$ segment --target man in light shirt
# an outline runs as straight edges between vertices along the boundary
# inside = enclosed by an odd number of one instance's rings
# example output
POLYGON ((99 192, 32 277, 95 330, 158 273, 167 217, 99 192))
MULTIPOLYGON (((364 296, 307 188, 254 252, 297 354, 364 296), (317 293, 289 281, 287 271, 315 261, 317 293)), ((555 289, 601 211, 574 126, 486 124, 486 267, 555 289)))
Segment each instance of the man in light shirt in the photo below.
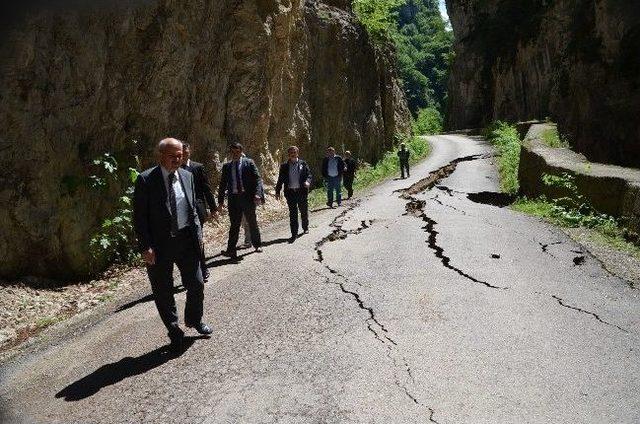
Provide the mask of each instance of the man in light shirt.
POLYGON ((335 150, 332 146, 327 149, 327 154, 322 163, 322 173, 327 185, 327 206, 333 208, 334 191, 337 205, 340 206, 342 198, 341 193, 342 177, 345 166, 341 157, 335 154, 335 150))
POLYGON ((300 214, 303 232, 307 235, 309 226, 308 215, 308 195, 312 180, 312 175, 308 165, 305 161, 299 158, 299 150, 297 146, 290 146, 287 151, 288 157, 288 161, 282 163, 279 170, 279 174, 276 186, 276 199, 280 199, 280 192, 284 187, 284 195, 289 208, 290 226, 292 235, 288 242, 293 243, 298 236, 299 225, 298 218, 298 211, 300 214))

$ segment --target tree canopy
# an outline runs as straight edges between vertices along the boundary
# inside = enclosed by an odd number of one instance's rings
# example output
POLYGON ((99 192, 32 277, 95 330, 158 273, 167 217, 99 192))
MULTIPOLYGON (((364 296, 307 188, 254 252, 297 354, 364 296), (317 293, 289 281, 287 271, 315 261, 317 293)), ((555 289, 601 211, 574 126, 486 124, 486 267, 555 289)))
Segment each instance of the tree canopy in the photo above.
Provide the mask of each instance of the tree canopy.
POLYGON ((447 102, 447 83, 453 43, 453 34, 444 18, 440 14, 438 0, 354 0, 354 10, 370 34, 378 41, 392 41, 396 48, 398 65, 403 86, 412 113, 417 117, 421 109, 434 108, 442 112, 447 102))

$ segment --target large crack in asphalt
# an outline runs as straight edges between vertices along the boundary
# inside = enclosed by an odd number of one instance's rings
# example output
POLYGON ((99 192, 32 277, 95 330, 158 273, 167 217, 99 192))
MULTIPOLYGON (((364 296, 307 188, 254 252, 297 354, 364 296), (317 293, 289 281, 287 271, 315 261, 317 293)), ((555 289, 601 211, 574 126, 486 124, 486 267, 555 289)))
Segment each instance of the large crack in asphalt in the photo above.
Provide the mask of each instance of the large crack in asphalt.
POLYGON ((405 199, 410 199, 412 195, 414 195, 431 189, 439 183, 443 179, 451 175, 456 169, 459 163, 472 161, 492 157, 489 155, 477 154, 458 158, 432 172, 426 177, 418 181, 407 188, 393 191, 402 193, 401 197, 405 199))
POLYGON ((413 184, 408 188, 395 191, 402 193, 401 198, 409 200, 405 207, 407 214, 423 220, 426 224, 423 228, 429 235, 427 241, 429 247, 441 262, 443 266, 455 272, 461 276, 471 281, 493 289, 506 290, 509 288, 494 285, 482 280, 477 279, 466 272, 452 265, 450 257, 446 256, 442 247, 438 245, 437 240, 439 233, 435 228, 438 223, 427 215, 425 209, 426 201, 417 199, 414 195, 431 189, 438 184, 441 180, 450 176, 456 170, 458 163, 482 159, 491 156, 481 155, 473 155, 456 159, 432 172, 426 177, 413 184))
MULTIPOLYGON (((359 309, 367 313, 367 317, 365 321, 368 331, 373 335, 375 339, 385 347, 387 356, 394 366, 394 370, 401 370, 409 380, 415 384, 415 380, 407 360, 404 356, 397 352, 398 343, 390 336, 387 328, 377 317, 374 308, 366 304, 358 292, 347 288, 348 282, 364 287, 360 282, 353 281, 333 268, 325 262, 322 248, 325 244, 339 240, 343 240, 352 235, 357 235, 372 226, 375 220, 362 220, 357 228, 350 230, 346 230, 342 227, 348 221, 347 214, 360 204, 356 203, 336 216, 329 226, 333 228, 332 232, 317 242, 314 249, 316 254, 314 260, 322 264, 325 270, 331 273, 331 278, 318 272, 318 275, 325 279, 325 283, 338 286, 342 292, 354 300, 359 309), (342 279, 340 282, 332 281, 332 277, 342 279)), ((434 417, 435 413, 434 409, 421 403, 410 391, 408 385, 398 373, 394 371, 395 385, 415 404, 427 410, 429 414, 428 418, 430 422, 438 424, 434 417)))

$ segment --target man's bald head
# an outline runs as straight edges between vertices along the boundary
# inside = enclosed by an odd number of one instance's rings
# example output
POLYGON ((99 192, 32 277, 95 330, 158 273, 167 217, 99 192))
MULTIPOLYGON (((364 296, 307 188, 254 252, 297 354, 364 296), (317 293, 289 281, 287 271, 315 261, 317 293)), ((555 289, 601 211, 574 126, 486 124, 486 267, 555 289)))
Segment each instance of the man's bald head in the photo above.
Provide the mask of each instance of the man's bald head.
POLYGON ((165 138, 158 143, 158 151, 161 153, 166 149, 171 146, 178 146, 181 150, 183 147, 183 142, 177 139, 173 138, 165 138))
POLYGON ((183 145, 181 141, 174 138, 165 138, 158 143, 158 150, 160 154, 160 165, 170 171, 175 171, 182 165, 183 145))

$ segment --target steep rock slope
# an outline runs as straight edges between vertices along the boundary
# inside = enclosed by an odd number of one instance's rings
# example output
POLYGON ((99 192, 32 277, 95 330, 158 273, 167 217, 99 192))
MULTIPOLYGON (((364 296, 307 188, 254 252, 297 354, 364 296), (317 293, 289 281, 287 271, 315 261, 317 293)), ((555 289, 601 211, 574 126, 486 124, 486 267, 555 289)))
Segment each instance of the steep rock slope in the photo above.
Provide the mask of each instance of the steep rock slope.
POLYGON ((112 152, 123 168, 136 153, 145 167, 153 163, 153 148, 160 138, 171 135, 193 143, 196 157, 211 164, 215 156, 224 157, 228 141, 239 140, 262 167, 267 179, 273 178, 274 164, 283 159, 285 146, 298 143, 306 160, 316 165, 328 144, 353 150, 361 159, 373 161, 392 144, 394 132, 408 132, 409 116, 388 52, 376 50, 352 13, 349 1, 259 0, 243 1, 221 0, 116 0, 91 3, 54 1, 48 2, 32 1, 3 10, 4 28, 0 46, 0 158, 6 167, 0 179, 0 258, 0 277, 31 275, 65 278, 80 277, 94 271, 87 244, 100 221, 112 211, 120 188, 112 184, 101 190, 90 188, 89 177, 102 171, 91 161, 106 152, 112 152))
POLYGON ((559 1, 537 0, 525 2, 516 0, 446 0, 456 39, 456 55, 449 87, 448 128, 479 127, 495 119, 515 120, 542 119, 549 116, 559 123, 560 130, 568 134, 576 150, 583 153, 591 160, 640 167, 640 42, 640 3, 636 1, 595 0, 563 0, 559 1))

